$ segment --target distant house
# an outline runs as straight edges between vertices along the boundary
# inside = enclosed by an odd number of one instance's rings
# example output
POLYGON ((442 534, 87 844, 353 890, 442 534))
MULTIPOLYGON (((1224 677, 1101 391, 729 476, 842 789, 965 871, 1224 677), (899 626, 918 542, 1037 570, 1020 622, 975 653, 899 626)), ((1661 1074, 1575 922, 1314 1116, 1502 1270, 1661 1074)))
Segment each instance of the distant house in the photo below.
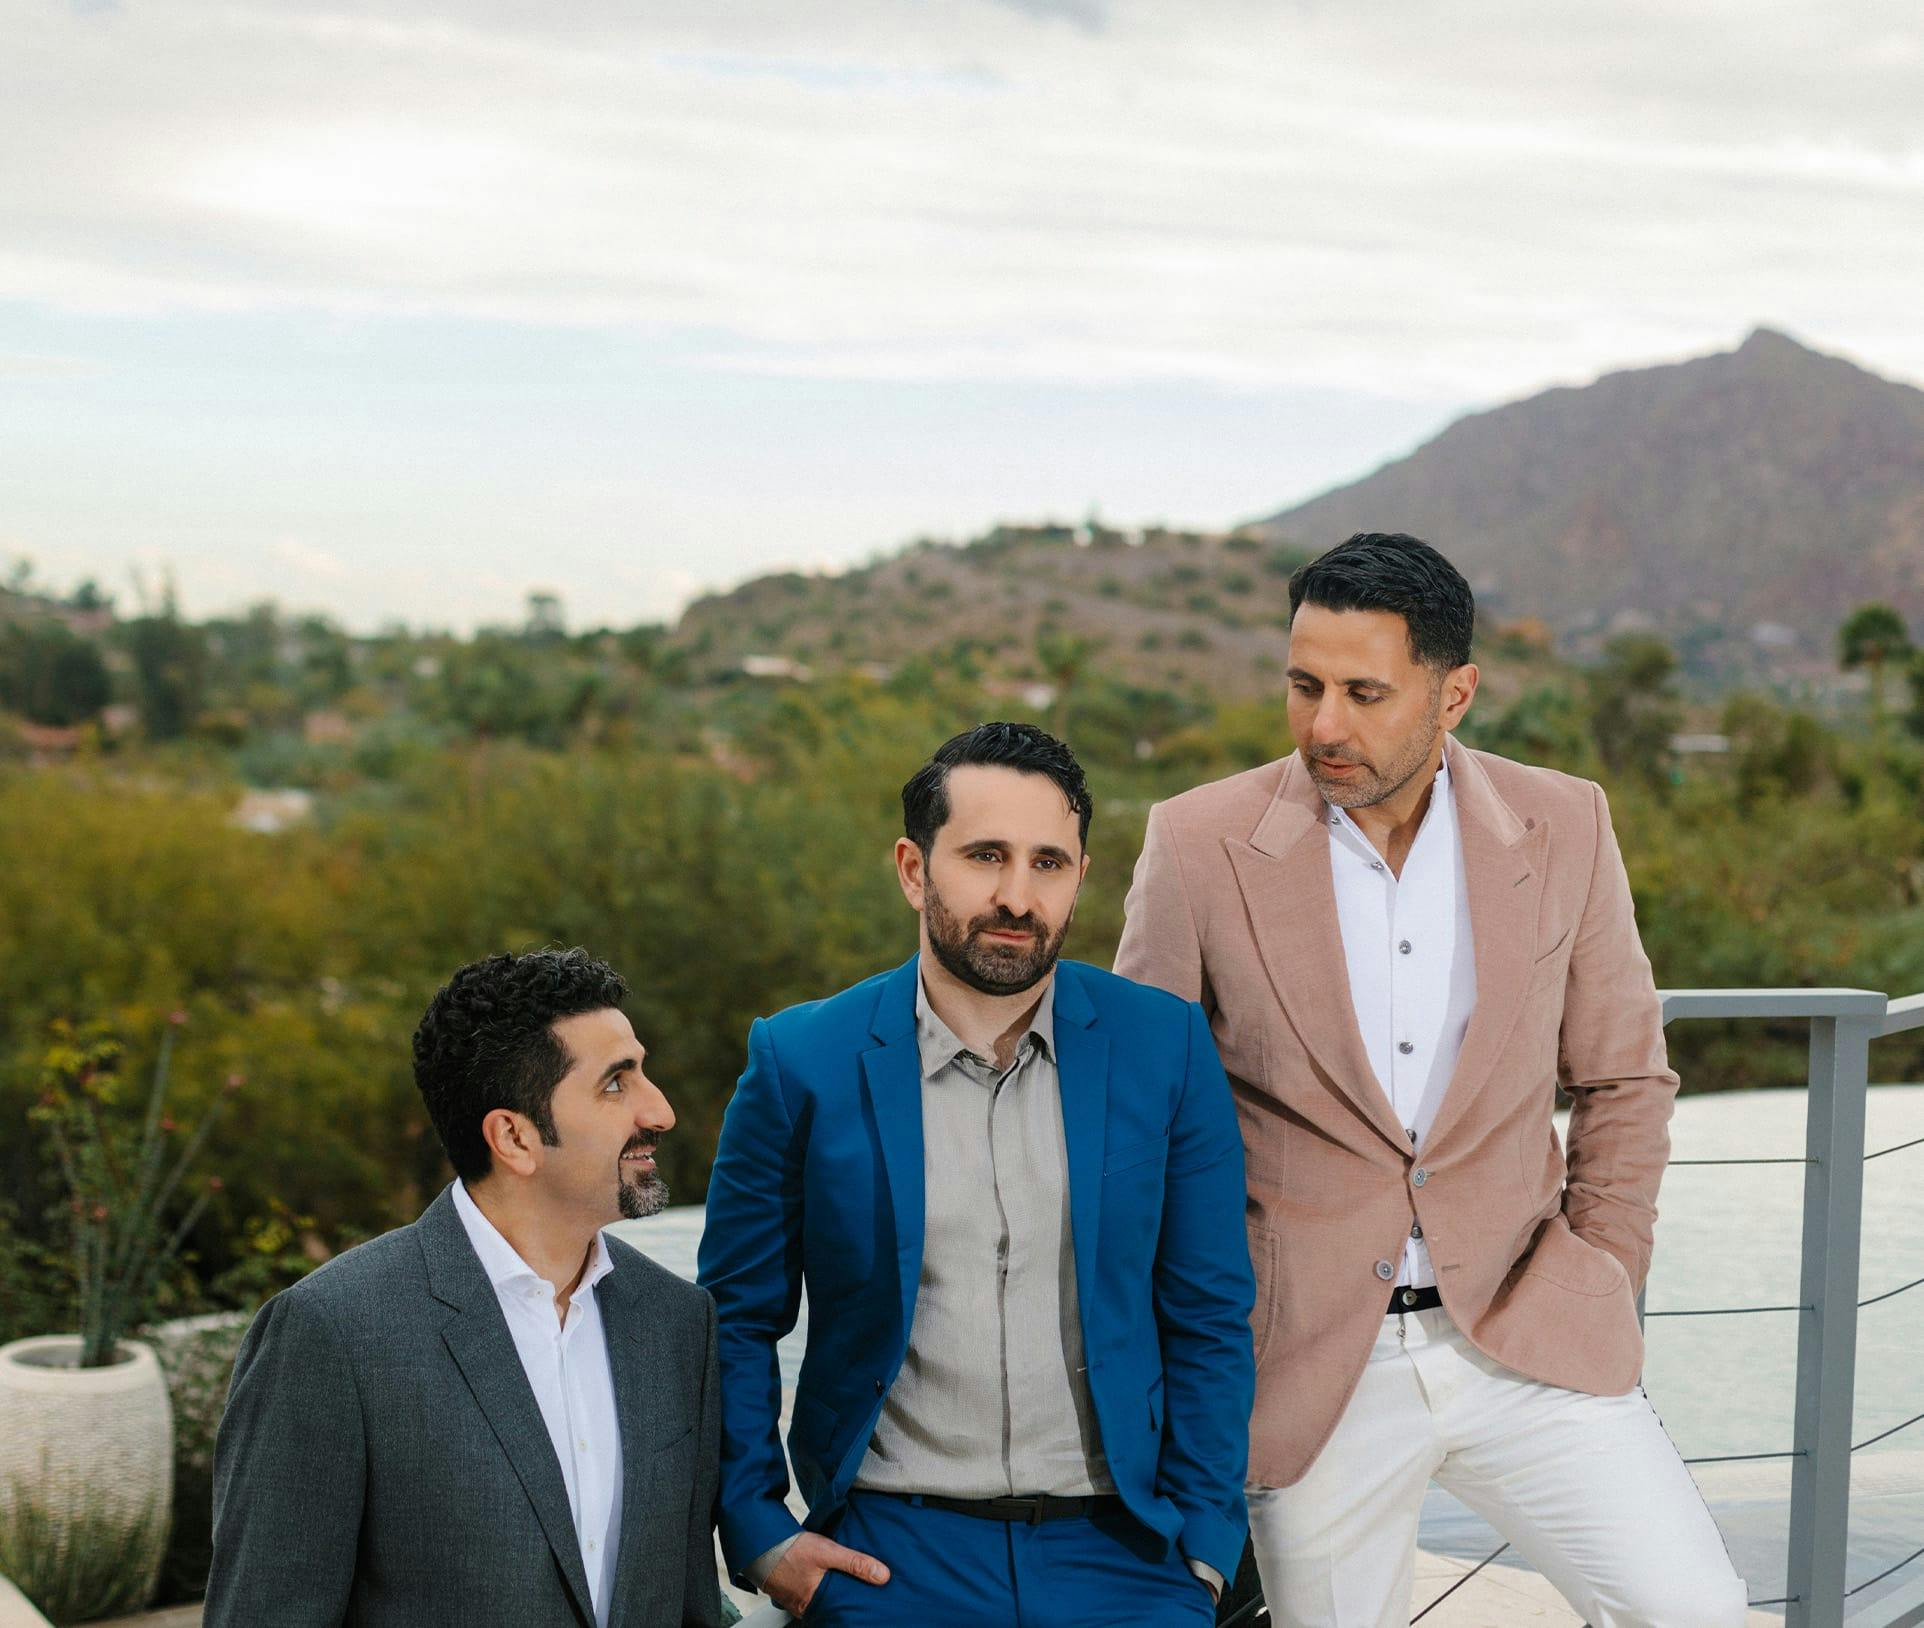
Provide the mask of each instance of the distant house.
POLYGON ((37 764, 44 764, 71 756, 79 747, 83 738, 82 726, 47 726, 21 720, 13 726, 20 745, 24 747, 31 761, 37 764))
POLYGON ((229 817, 228 824, 259 834, 274 835, 306 822, 311 818, 314 799, 311 792, 295 788, 248 790, 241 798, 229 817))
POLYGON ((803 683, 811 682, 814 675, 811 667, 794 659, 777 655, 751 654, 743 656, 736 670, 743 677, 760 680, 789 681, 803 683))
POLYGON ((313 710, 304 715, 302 725, 303 740, 310 745, 343 745, 352 743, 355 733, 352 721, 343 713, 331 710, 313 710))

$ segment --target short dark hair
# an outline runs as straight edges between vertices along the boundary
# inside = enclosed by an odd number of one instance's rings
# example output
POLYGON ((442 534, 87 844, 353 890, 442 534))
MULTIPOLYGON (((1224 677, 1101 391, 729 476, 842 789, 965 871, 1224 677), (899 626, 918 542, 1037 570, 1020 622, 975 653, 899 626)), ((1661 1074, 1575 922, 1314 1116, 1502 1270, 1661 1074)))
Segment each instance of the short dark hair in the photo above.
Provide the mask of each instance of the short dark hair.
POLYGON ((465 1182, 487 1177, 492 1156, 480 1127, 486 1115, 498 1108, 520 1112, 532 1121, 546 1144, 558 1142, 552 1114, 553 1092, 574 1062, 551 1027, 555 1020, 619 1006, 629 987, 611 967, 579 948, 495 955, 460 968, 433 997, 412 1038, 415 1080, 450 1163, 465 1182))
POLYGON ((1475 613, 1473 592, 1460 572, 1432 546, 1406 533, 1358 533, 1298 569, 1289 582, 1291 617, 1305 602, 1335 611, 1383 611, 1401 616, 1406 623, 1412 659, 1444 671, 1470 662, 1475 613))
POLYGON ((1085 847, 1094 804, 1082 768, 1067 745, 1033 724, 997 721, 980 724, 947 740, 901 788, 905 833, 926 855, 931 852, 936 833, 949 819, 948 777, 953 768, 965 766, 997 766, 1045 776, 1056 784, 1078 817, 1078 841, 1085 847))

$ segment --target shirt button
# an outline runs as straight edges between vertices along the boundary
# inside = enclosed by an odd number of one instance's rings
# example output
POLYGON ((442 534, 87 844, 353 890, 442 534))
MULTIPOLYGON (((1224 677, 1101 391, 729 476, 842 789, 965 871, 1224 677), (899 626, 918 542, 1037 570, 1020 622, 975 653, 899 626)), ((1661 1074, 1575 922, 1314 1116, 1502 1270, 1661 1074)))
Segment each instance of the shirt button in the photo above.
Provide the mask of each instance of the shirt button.
POLYGON ((1398 1043, 1398 1049, 1401 1054, 1408 1055, 1413 1053, 1414 1047, 1411 1041, 1405 1040, 1398 1043))
POLYGON ((585 1438, 578 1438, 577 1443, 578 1448, 583 1451, 587 1451, 588 1444, 585 1438))
POLYGON ((1406 955, 1412 954, 1412 946, 1409 940, 1401 940, 1398 945, 1399 953, 1406 955))
POLYGON ((1377 860, 1371 862, 1370 868, 1374 871, 1379 872, 1385 871, 1386 867, 1382 861, 1377 860))
POLYGON ((1420 1187, 1426 1184, 1428 1177, 1426 1169, 1419 1166, 1412 1174, 1411 1178, 1413 1185, 1420 1187))
POLYGON ((597 1551, 597 1541, 592 1539, 587 1542, 587 1549, 590 1553, 597 1551))
POLYGON ((1409 1235, 1412 1239, 1421 1240, 1424 1235, 1423 1228, 1420 1221, 1413 1221, 1411 1226, 1409 1235))
POLYGON ((885 1387, 883 1382, 879 1377, 873 1381, 875 1391, 877 1395, 882 1395, 885 1391, 885 1387))
POLYGON ((1382 1280, 1389 1281, 1395 1276, 1395 1269, 1388 1260, 1379 1260, 1375 1265, 1374 1270, 1377 1277, 1382 1280))

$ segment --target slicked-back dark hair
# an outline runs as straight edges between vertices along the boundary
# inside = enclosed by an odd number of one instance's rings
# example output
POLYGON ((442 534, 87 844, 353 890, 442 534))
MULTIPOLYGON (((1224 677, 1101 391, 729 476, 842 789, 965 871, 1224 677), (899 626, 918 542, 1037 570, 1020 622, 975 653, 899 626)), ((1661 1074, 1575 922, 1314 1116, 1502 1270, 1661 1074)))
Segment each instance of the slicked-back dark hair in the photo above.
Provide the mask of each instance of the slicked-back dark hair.
POLYGON ((618 1006, 629 990, 624 980, 605 963, 577 948, 491 956, 460 968, 433 997, 412 1038, 415 1080, 451 1165, 465 1182, 487 1177, 493 1161, 481 1127, 486 1115, 499 1107, 525 1114, 549 1146, 558 1142, 552 1114, 553 1092, 574 1062, 552 1028, 556 1020, 618 1006))
POLYGON ((1470 662, 1474 627, 1474 597, 1466 580, 1440 552, 1407 533, 1358 533, 1297 570, 1288 583, 1292 618, 1304 602, 1335 611, 1384 611, 1403 617, 1413 660, 1443 672, 1470 662))
POLYGON ((936 834, 951 816, 947 779, 954 768, 967 766, 1005 767, 1050 778, 1058 787, 1078 818, 1078 840, 1085 848, 1094 806, 1084 772, 1067 745, 1030 723, 988 721, 947 740, 902 787, 905 835, 927 855, 931 852, 936 834))

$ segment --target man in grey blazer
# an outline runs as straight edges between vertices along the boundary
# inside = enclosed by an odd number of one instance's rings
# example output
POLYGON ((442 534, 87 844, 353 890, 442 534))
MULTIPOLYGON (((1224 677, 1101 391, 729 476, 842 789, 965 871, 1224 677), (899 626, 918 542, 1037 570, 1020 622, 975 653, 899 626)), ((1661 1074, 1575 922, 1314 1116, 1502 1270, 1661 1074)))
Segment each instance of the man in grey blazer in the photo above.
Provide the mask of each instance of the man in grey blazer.
POLYGON ((239 1354, 216 1454, 214 1551, 204 1628, 716 1628, 722 1611, 711 1539, 719 1434, 715 1308, 707 1295, 599 1230, 610 1221, 656 1213, 668 1200, 653 1154, 675 1115, 643 1070, 645 1052, 618 1006, 628 988, 610 968, 579 950, 493 957, 461 969, 435 997, 414 1036, 415 1078, 458 1178, 414 1223, 345 1253, 263 1307, 239 1354))

